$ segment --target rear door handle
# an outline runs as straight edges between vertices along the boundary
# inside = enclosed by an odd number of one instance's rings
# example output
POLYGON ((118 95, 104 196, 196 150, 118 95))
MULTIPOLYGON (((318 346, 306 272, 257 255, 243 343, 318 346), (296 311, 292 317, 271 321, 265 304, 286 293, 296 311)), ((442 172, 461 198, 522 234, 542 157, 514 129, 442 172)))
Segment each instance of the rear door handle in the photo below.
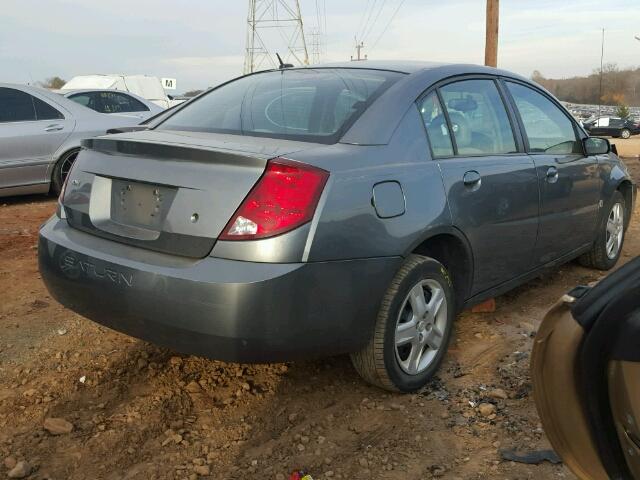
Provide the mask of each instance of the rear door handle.
POLYGON ((555 183, 558 179, 559 173, 557 168, 553 166, 552 166, 550 167, 549 167, 546 173, 546 177, 548 182, 551 183, 555 183))
POLYGON ((64 129, 64 126, 59 124, 53 124, 46 127, 45 130, 47 132, 59 131, 64 129))
POLYGON ((481 177, 478 171, 467 171, 463 177, 463 182, 466 187, 475 188, 479 188, 481 184, 481 177))

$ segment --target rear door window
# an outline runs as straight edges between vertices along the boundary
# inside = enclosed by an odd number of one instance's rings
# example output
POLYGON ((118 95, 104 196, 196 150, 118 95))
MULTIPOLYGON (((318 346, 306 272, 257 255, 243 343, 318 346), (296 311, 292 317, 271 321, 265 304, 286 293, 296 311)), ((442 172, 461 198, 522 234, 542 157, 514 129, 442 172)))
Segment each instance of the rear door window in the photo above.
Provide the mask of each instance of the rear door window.
POLYGON ((433 155, 436 158, 449 156, 453 156, 454 152, 447 122, 443 109, 436 93, 432 92, 426 96, 423 100, 418 102, 418 107, 425 126, 433 155))
POLYGON ((624 126, 623 125, 623 120, 619 118, 612 118, 611 117, 609 126, 615 128, 624 126))
POLYGON ((75 94, 68 97, 70 99, 79 104, 84 106, 95 110, 94 105, 94 101, 93 96, 89 93, 78 93, 80 94, 75 94))
POLYGON ((0 87, 0 122, 4 123, 13 122, 32 121, 36 120, 36 114, 33 100, 31 95, 16 89, 0 87))
POLYGON ((489 79, 471 79, 445 85, 440 90, 449 118, 457 149, 457 155, 487 155, 516 153, 517 149, 511 124, 504 104, 494 81, 489 79))
POLYGON ((52 106, 36 97, 33 97, 37 120, 45 120, 64 119, 64 115, 52 106))
POLYGON ((246 76, 214 89, 195 100, 159 125, 158 129, 212 132, 291 139, 324 143, 335 143, 352 123, 356 120, 377 97, 405 74, 396 72, 361 69, 339 68, 334 69, 326 68, 316 69, 304 68, 260 73, 246 76))
POLYGON ((558 106, 545 96, 529 87, 513 82, 505 82, 514 100, 523 123, 529 146, 529 152, 534 153, 565 154, 582 154, 582 147, 577 138, 572 121, 558 106))
POLYGON ((146 111, 149 110, 144 104, 129 95, 121 93, 111 92, 99 92, 105 111, 104 113, 122 113, 146 111))

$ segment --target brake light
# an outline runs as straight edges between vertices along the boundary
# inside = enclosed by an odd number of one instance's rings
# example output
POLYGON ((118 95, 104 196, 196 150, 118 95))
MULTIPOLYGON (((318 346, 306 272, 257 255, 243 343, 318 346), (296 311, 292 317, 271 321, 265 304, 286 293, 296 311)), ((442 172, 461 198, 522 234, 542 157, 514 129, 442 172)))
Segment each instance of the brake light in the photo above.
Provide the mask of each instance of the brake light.
POLYGON ((235 213, 219 238, 223 240, 246 240, 266 238, 288 232, 308 222, 312 219, 318 202, 329 175, 327 171, 314 167, 278 158, 268 162, 265 172, 235 213))

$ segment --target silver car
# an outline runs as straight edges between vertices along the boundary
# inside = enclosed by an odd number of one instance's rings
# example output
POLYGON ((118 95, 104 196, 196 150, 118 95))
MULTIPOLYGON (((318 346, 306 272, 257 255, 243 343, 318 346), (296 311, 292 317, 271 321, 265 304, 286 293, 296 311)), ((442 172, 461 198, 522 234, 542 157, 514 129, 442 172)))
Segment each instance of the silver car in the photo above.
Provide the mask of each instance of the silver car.
POLYGON ((139 123, 141 119, 128 116, 101 114, 45 89, 29 86, 0 83, 0 197, 14 195, 36 193, 59 192, 65 177, 80 149, 80 140, 104 134, 111 128, 131 126, 139 123))
POLYGON ((435 374, 447 350, 457 312, 513 288, 550 268, 577 258, 590 268, 611 269, 619 258, 635 197, 635 185, 607 139, 590 138, 553 96, 523 77, 504 71, 479 66, 402 63, 350 62, 333 66, 268 71, 249 75, 220 86, 177 108, 144 131, 123 133, 87 140, 69 176, 57 212, 40 231, 39 260, 41 275, 53 297, 82 315, 117 330, 185 352, 231 361, 259 362, 348 353, 365 380, 390 390, 416 391, 435 374))
POLYGON ((145 120, 166 110, 152 102, 132 93, 106 89, 88 89, 84 90, 60 91, 59 93, 65 97, 73 101, 100 113, 109 114, 125 115, 145 120))

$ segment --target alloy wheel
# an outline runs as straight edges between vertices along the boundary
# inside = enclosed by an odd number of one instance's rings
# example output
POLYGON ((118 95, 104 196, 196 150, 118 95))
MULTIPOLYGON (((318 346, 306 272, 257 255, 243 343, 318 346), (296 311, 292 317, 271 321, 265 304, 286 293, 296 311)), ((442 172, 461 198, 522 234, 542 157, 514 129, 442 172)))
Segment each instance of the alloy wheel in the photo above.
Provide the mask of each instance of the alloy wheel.
POLYGON ((60 173, 61 179, 64 183, 64 181, 69 173, 74 162, 77 156, 77 152, 75 152, 66 156, 62 161, 60 168, 60 173))
POLYGON ((395 333, 395 348, 396 358, 403 371, 410 375, 418 375, 427 369, 435 359, 442 345, 444 333, 447 325, 447 302, 444 289, 438 281, 431 279, 427 279, 419 282, 411 289, 402 304, 397 321, 395 333))
POLYGON ((607 220, 606 231, 606 252, 609 259, 615 259, 619 253, 622 243, 624 231, 624 210, 622 204, 618 203, 614 203, 607 220))

